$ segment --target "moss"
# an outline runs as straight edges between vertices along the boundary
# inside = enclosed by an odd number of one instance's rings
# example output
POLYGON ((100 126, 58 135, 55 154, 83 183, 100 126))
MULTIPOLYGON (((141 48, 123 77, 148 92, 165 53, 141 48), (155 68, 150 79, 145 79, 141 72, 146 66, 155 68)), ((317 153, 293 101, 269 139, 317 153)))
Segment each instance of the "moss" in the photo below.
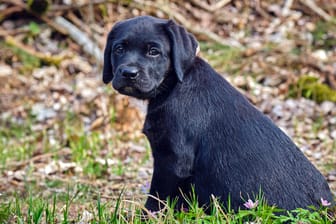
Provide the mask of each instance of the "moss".
POLYGON ((22 65, 19 69, 22 73, 26 73, 31 71, 35 68, 40 67, 45 64, 48 65, 50 64, 58 66, 61 62, 66 56, 54 55, 45 54, 40 52, 36 51, 30 47, 27 47, 10 36, 7 36, 4 41, 0 40, 0 49, 5 52, 9 52, 7 53, 13 56, 11 57, 0 55, 0 60, 3 56, 8 64, 13 64, 16 60, 22 63, 22 65))
POLYGON ((332 89, 328 86, 322 83, 320 83, 318 78, 306 75, 301 77, 300 77, 298 81, 294 84, 291 85, 289 89, 289 96, 292 97, 303 97, 314 100, 314 101, 318 102, 329 101, 336 102, 336 91, 332 89))
POLYGON ((6 54, 0 56, 7 64, 11 64, 15 63, 16 59, 22 63, 22 67, 20 69, 21 73, 23 70, 25 74, 28 71, 32 71, 33 69, 41 66, 41 61, 39 58, 35 57, 21 49, 17 47, 11 45, 2 41, 0 41, 0 47, 5 53, 6 54))
POLYGON ((314 42, 314 46, 317 48, 332 49, 335 47, 336 43, 336 31, 335 33, 336 27, 336 18, 332 18, 334 19, 329 22, 321 21, 317 22, 316 27, 312 33, 314 42))

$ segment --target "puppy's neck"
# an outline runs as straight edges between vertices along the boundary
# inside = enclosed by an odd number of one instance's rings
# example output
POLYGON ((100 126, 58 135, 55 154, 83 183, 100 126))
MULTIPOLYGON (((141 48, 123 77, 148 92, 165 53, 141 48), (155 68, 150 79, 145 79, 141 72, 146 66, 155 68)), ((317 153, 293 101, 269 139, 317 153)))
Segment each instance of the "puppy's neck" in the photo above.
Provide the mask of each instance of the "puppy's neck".
POLYGON ((178 81, 177 76, 174 71, 169 71, 163 80, 157 88, 155 97, 149 100, 156 99, 162 99, 167 97, 175 87, 178 81))
POLYGON ((156 90, 156 93, 154 97, 149 98, 148 103, 148 112, 150 113, 156 111, 156 109, 160 108, 164 103, 176 86, 178 82, 177 75, 175 74, 176 73, 172 71, 168 73, 164 79, 156 90))

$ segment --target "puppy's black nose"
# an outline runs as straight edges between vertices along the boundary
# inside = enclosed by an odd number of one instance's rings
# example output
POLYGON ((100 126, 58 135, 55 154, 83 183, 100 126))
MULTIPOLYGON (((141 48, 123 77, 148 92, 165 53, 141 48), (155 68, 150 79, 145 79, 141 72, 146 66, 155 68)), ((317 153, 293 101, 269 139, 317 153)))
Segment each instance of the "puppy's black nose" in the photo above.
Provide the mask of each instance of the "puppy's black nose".
POLYGON ((129 66, 130 67, 125 67, 121 69, 121 72, 122 76, 126 77, 124 78, 135 79, 139 74, 139 72, 138 68, 129 66))

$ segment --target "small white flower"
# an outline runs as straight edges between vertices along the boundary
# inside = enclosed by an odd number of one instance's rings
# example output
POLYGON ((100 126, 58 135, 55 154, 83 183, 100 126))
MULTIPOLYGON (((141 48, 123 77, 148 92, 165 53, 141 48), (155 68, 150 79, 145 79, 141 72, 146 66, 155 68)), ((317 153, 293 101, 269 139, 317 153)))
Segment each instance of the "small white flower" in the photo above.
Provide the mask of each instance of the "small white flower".
POLYGON ((159 211, 149 211, 149 215, 154 218, 157 218, 157 213, 158 215, 159 211))

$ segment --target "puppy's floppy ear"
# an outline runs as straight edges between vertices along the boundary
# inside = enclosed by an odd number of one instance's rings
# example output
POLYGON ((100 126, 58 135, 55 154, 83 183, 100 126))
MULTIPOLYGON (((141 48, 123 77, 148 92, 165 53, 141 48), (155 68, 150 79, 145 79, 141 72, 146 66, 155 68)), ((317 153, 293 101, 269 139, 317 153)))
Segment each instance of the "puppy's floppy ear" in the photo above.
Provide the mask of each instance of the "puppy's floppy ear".
POLYGON ((173 20, 168 20, 166 27, 170 41, 171 45, 171 49, 172 53, 171 52, 173 66, 177 75, 179 81, 182 82, 184 74, 191 65, 196 55, 196 52, 198 45, 197 41, 194 36, 190 33, 188 33, 186 29, 181 26, 176 24, 173 20))
POLYGON ((110 34, 109 33, 107 40, 106 46, 104 52, 104 57, 103 74, 103 82, 106 84, 112 81, 113 77, 112 66, 111 62, 112 44, 112 38, 110 38, 110 34))

